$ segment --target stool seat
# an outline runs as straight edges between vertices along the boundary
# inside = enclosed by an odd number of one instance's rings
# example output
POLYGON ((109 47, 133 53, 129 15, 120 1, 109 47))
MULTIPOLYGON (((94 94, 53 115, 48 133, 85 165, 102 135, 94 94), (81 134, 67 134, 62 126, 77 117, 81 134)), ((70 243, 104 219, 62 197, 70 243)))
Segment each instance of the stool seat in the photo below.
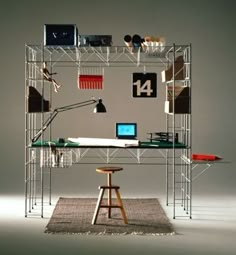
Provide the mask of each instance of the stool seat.
POLYGON ((98 187, 100 188, 98 189, 120 189, 120 187, 118 186, 111 186, 103 185, 98 187))
POLYGON ((104 166, 106 167, 102 167, 96 168, 96 172, 100 173, 107 174, 107 185, 105 185, 99 186, 100 191, 95 210, 92 221, 92 224, 96 224, 97 219, 100 208, 108 208, 108 218, 111 218, 111 209, 114 208, 120 208, 124 223, 127 224, 127 219, 123 205, 119 191, 120 187, 116 185, 117 186, 112 185, 111 180, 111 175, 116 172, 124 169, 122 167, 118 167, 112 166, 114 167, 108 166, 104 166), (102 204, 103 197, 106 189, 107 191, 108 189, 108 198, 107 205, 102 204), (112 204, 112 190, 114 190, 117 198, 117 203, 116 205, 112 204))
POLYGON ((98 167, 100 168, 96 168, 96 171, 100 173, 103 173, 108 174, 108 173, 112 174, 118 171, 120 171, 124 169, 121 167, 98 167))

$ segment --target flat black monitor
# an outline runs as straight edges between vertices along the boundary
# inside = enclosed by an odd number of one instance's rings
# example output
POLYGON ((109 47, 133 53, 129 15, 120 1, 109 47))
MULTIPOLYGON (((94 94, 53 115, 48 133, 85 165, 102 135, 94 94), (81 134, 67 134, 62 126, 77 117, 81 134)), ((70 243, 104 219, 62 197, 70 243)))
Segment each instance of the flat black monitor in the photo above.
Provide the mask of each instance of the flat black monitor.
POLYGON ((137 135, 137 123, 122 123, 118 122, 120 123, 116 123, 116 138, 121 139, 136 139, 137 135))

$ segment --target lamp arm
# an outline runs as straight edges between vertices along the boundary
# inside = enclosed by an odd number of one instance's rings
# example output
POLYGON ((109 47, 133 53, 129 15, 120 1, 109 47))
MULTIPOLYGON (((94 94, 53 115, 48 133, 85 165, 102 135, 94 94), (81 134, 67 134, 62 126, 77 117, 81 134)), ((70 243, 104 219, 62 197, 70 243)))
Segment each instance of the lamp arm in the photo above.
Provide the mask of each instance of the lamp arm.
POLYGON ((56 116, 57 116, 58 112, 56 109, 55 109, 52 114, 44 123, 42 127, 36 134, 32 139, 32 143, 36 142, 43 133, 51 123, 56 116))
POLYGON ((56 108, 50 116, 43 124, 42 128, 35 134, 31 141, 32 141, 32 143, 36 142, 43 133, 48 127, 57 115, 60 111, 61 112, 78 108, 93 104, 97 102, 97 100, 93 99, 82 102, 73 104, 66 106, 56 108))
POLYGON ((54 111, 61 112, 73 109, 82 107, 96 103, 99 100, 92 99, 91 100, 83 101, 85 102, 76 103, 69 105, 56 108, 54 111))

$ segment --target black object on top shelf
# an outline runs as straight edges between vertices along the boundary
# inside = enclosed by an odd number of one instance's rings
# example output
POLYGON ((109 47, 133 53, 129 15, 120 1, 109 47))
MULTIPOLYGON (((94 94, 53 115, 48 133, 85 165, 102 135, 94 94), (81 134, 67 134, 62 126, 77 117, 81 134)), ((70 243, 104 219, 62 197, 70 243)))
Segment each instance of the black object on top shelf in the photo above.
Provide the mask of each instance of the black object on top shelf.
POLYGON ((80 46, 90 46, 94 47, 105 46, 112 46, 112 35, 80 35, 80 46))
POLYGON ((44 27, 44 46, 71 46, 73 47, 78 46, 78 30, 75 24, 45 24, 44 27))

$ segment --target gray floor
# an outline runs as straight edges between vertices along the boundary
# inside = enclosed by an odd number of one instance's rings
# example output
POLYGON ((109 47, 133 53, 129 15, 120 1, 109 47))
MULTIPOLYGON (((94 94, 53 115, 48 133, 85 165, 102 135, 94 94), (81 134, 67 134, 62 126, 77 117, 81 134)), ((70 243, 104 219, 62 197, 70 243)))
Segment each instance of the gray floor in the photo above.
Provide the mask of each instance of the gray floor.
MULTIPOLYGON (((46 207, 45 217, 42 219, 39 217, 24 217, 24 197, 0 196, 1 203, 0 216, 0 246, 1 254, 32 254, 36 255, 41 254, 104 254, 102 255, 110 254, 114 255, 119 254, 134 254, 138 255, 153 254, 206 254, 223 255, 236 254, 236 201, 234 197, 225 196, 219 197, 211 197, 199 196, 194 198, 193 211, 193 220, 181 219, 171 220, 178 234, 171 236, 102 236, 80 235, 45 234, 44 229, 51 215, 54 206, 46 207)), ((164 201, 164 197, 160 199, 167 214, 171 219, 172 211, 172 207, 166 207, 164 201)), ((54 205, 59 197, 54 197, 53 203, 54 205)))

